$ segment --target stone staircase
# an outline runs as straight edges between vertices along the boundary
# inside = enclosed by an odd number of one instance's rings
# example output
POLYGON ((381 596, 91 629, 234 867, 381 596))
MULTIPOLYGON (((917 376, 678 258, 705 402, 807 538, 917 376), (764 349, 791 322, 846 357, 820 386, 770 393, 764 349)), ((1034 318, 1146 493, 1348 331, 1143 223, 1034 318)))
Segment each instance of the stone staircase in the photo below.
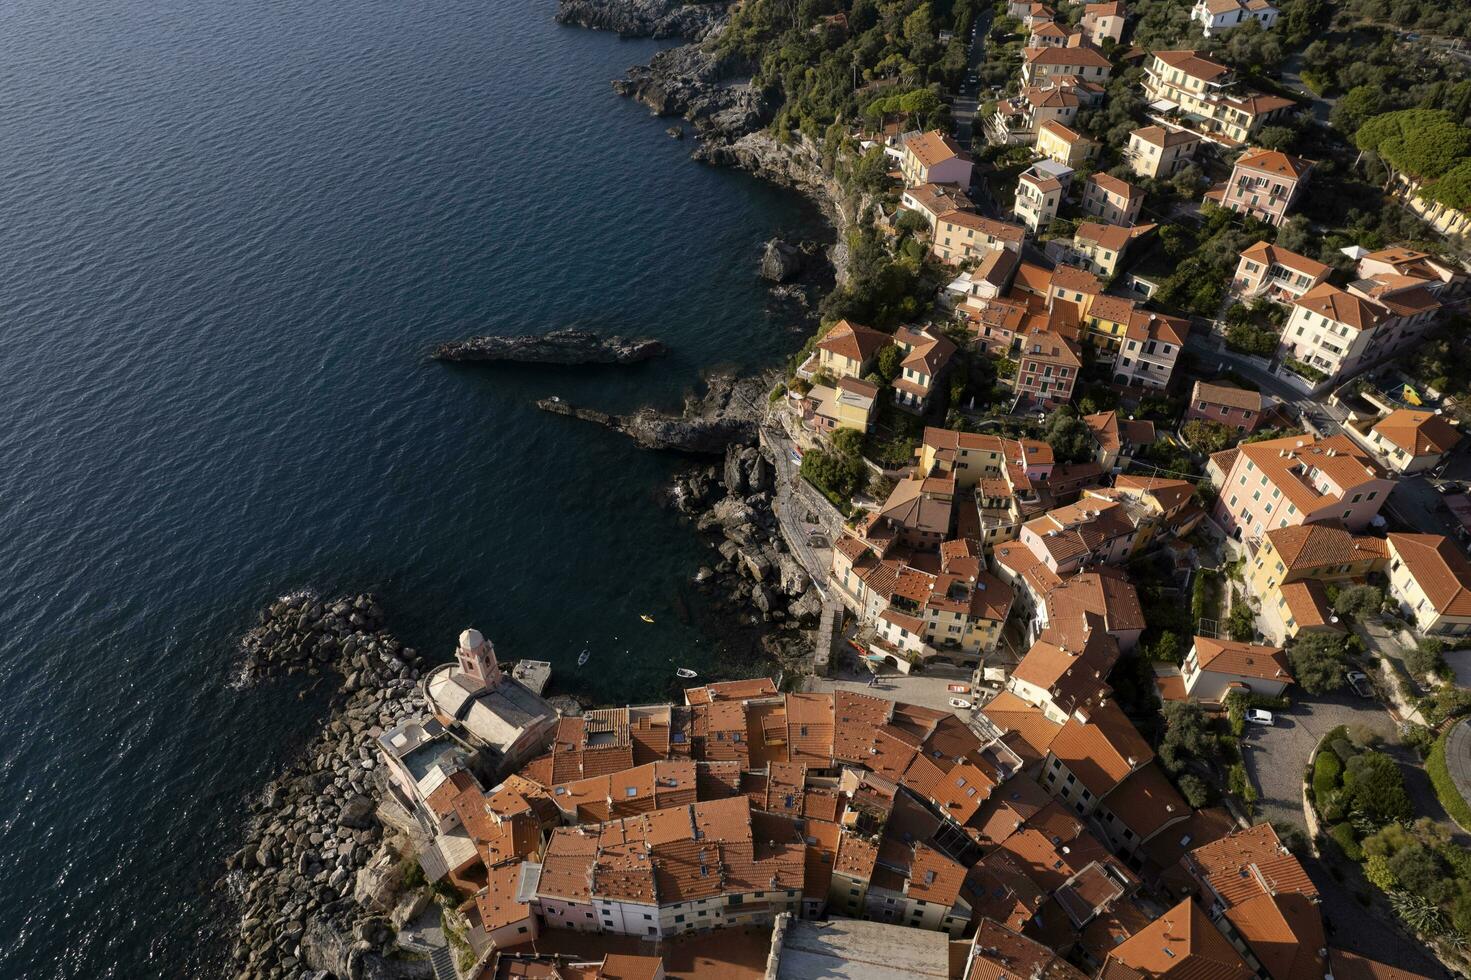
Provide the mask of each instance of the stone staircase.
POLYGON ((442 945, 434 948, 430 954, 430 961, 433 968, 436 980, 459 980, 458 974, 452 953, 448 945, 442 945))

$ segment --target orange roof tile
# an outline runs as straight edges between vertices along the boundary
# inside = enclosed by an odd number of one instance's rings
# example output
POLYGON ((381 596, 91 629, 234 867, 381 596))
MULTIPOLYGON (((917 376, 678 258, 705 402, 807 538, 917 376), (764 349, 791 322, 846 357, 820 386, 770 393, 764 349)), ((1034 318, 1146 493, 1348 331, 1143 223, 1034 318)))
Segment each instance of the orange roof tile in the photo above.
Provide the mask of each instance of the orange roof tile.
POLYGON ((1389 535, 1390 546, 1438 613, 1458 617, 1471 616, 1471 563, 1451 540, 1440 535, 1393 533, 1389 535))
POLYGON ((1187 898, 1113 950, 1108 958, 1149 977, 1170 980, 1249 980, 1253 975, 1242 958, 1194 901, 1187 898))

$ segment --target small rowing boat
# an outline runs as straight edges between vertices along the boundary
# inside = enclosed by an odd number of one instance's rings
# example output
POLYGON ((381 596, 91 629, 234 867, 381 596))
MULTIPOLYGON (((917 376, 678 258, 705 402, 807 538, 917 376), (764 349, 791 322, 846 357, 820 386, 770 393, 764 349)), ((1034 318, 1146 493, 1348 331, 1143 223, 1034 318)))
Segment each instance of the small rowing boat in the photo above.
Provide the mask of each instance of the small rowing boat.
POLYGON ((590 649, 585 648, 578 657, 577 664, 578 668, 584 666, 590 658, 590 649))
POLYGON ((647 614, 642 614, 639 618, 646 623, 653 624, 655 621, 653 617, 647 614))
POLYGON ((683 679, 691 679, 697 677, 696 671, 688 668, 678 668, 676 671, 676 676, 683 679))

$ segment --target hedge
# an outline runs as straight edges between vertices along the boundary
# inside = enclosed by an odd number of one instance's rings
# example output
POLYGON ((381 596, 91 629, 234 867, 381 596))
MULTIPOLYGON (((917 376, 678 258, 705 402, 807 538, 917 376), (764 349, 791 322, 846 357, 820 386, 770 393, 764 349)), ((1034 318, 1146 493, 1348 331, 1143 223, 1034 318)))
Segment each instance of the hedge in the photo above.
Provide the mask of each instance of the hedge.
POLYGON ((1463 829, 1471 829, 1471 807, 1456 787, 1449 771, 1446 759, 1446 744, 1450 731, 1437 738, 1425 763, 1425 768, 1430 778, 1437 797, 1449 816, 1463 829))
POLYGON ((1343 771, 1343 763, 1333 751, 1319 751, 1314 763, 1312 782, 1314 797, 1320 804, 1326 803, 1338 788, 1343 771))
POLYGON ((1333 824, 1329 831, 1329 835, 1347 857, 1356 863, 1361 863, 1363 859, 1363 852, 1356 838, 1353 826, 1346 822, 1333 824))

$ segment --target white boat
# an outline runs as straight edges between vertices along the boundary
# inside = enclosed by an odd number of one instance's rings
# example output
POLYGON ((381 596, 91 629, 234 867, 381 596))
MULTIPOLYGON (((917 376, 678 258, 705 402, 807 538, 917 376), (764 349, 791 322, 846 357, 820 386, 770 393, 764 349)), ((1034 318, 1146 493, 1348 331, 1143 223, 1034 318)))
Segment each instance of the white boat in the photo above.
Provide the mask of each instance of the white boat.
POLYGON ((691 679, 697 677, 696 671, 688 668, 678 668, 676 671, 676 676, 685 679, 691 679))
POLYGON ((590 649, 585 648, 578 657, 577 664, 578 668, 584 666, 590 658, 590 649))

